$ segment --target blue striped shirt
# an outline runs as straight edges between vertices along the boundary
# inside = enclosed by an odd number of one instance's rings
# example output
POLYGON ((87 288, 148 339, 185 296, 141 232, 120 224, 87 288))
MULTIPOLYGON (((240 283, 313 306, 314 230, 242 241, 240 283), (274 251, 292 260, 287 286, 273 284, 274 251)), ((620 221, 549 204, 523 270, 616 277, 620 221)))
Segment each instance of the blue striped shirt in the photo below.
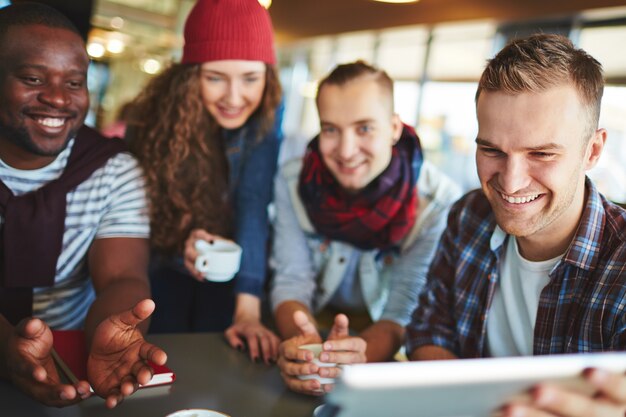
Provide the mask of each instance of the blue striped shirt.
MULTIPOLYGON (((541 291, 533 339, 533 355, 563 353, 590 352, 626 349, 626 211, 606 200, 587 178, 586 187, 588 196, 577 231, 565 254, 551 273, 549 283, 541 291)), ((498 242, 492 241, 496 223, 489 204, 482 191, 476 190, 469 193, 455 204, 450 213, 447 228, 443 235, 429 271, 427 284, 419 299, 418 306, 407 329, 407 351, 411 352, 422 346, 433 345, 447 349, 462 358, 482 357, 489 356, 486 340, 487 320, 498 280, 505 239, 498 242)))
MULTIPOLYGON (((87 265, 87 252, 94 239, 118 237, 149 238, 149 225, 144 188, 143 175, 134 158, 128 154, 123 153, 114 156, 75 189, 67 194, 67 209, 62 251, 58 259, 54 287, 34 288, 33 315, 45 321, 54 329, 72 329, 81 328, 87 312, 95 297, 87 265)), ((0 177, 16 196, 37 189, 60 176, 65 168, 73 143, 73 139, 51 164, 37 170, 21 170, 13 168, 0 160, 0 177)))

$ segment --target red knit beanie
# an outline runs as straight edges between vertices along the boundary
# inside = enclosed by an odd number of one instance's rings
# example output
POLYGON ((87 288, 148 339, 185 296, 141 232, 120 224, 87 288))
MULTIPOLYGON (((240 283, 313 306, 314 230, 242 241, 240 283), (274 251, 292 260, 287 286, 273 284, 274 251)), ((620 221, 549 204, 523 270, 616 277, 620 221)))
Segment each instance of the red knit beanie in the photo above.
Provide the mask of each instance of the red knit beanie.
POLYGON ((186 20, 184 32, 185 43, 183 51, 182 63, 201 63, 218 60, 243 60, 260 61, 270 64, 276 64, 274 48, 273 31, 269 13, 259 4, 258 0, 198 0, 186 20))

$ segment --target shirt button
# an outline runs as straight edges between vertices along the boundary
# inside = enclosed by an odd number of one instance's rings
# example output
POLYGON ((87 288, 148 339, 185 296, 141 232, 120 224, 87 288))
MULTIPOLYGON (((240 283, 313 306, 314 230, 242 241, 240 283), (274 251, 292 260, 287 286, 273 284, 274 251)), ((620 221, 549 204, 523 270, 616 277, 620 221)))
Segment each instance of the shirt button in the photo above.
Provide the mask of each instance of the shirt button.
POLYGON ((338 260, 340 264, 343 264, 345 262, 345 258, 344 257, 340 257, 339 260, 338 260))

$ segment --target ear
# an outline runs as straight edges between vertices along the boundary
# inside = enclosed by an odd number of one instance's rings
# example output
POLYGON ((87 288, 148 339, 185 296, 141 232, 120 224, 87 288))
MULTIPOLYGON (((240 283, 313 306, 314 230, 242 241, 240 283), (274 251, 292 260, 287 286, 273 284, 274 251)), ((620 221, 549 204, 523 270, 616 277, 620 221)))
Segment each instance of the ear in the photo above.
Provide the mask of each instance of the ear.
POLYGON ((403 124, 398 114, 394 113, 392 116, 392 121, 391 119, 392 124, 393 138, 393 142, 394 146, 397 143, 401 136, 403 128, 403 124))
POLYGON ((602 128, 596 130, 589 142, 587 146, 583 163, 585 171, 589 170, 594 167, 597 163, 600 157, 606 141, 607 137, 607 133, 606 129, 602 128))

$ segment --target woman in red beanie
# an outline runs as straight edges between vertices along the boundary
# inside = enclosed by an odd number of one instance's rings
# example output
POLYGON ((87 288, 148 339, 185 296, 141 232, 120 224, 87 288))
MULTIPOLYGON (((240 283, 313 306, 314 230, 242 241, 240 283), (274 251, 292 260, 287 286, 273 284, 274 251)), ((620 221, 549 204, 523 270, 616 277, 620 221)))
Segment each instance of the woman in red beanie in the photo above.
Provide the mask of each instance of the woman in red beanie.
POLYGON ((150 275, 153 294, 157 307, 149 330, 154 332, 224 331, 231 346, 242 350, 247 346, 251 359, 269 362, 276 358, 279 338, 261 323, 261 303, 266 273, 266 258, 269 229, 267 207, 270 202, 280 140, 280 110, 281 90, 276 70, 272 27, 268 12, 255 0, 199 0, 188 16, 184 29, 185 44, 181 63, 172 65, 150 83, 134 103, 134 121, 138 123, 129 133, 130 147, 145 171, 150 202, 152 255, 150 275), (197 254, 193 244, 197 240, 232 239, 243 248, 240 270, 234 280, 226 283, 208 282, 193 266, 197 254))

